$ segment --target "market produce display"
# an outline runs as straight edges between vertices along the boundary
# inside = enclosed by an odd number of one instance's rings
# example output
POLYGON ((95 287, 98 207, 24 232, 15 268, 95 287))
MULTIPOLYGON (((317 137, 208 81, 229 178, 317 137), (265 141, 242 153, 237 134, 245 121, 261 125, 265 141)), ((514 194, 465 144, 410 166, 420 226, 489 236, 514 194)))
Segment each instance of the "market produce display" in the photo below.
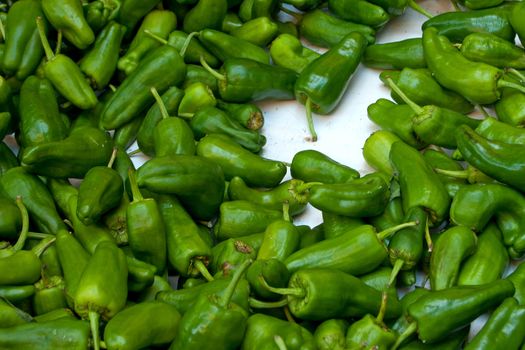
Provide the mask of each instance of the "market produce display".
POLYGON ((467 0, 435 2, 451 11, 435 11, 411 0, 94 0, 0 0, 0 300, 0 349, 270 349, 281 350, 376 349, 524 349, 525 343, 525 106, 525 1, 467 0), (353 87, 362 65, 372 69, 379 88, 389 90, 392 99, 380 98, 362 111, 375 126, 360 150, 368 168, 355 168, 316 148, 317 140, 334 138, 327 125, 353 87), (265 110, 277 101, 293 102, 303 128, 296 135, 305 145, 291 156, 269 152, 276 136, 286 137, 292 129, 267 131, 265 110), (376 43, 377 35, 417 13, 422 25, 416 36, 376 43), (323 217, 318 226, 299 224, 313 210, 323 217), (471 327, 482 314, 487 319, 471 327))

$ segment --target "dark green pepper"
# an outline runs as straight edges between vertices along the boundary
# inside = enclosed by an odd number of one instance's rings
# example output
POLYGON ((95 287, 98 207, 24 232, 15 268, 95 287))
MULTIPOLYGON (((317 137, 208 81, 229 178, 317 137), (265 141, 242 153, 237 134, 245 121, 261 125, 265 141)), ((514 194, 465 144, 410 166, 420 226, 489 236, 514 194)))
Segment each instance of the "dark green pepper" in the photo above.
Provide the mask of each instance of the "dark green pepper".
POLYGON ((214 29, 220 29, 228 8, 228 0, 199 0, 195 6, 188 12, 184 18, 183 28, 186 33, 196 32, 207 28, 214 29))
POLYGON ((0 239, 5 240, 16 240, 19 235, 19 231, 22 225, 22 219, 20 211, 12 200, 7 198, 0 197, 0 239))
POLYGON ((185 89, 191 85, 195 83, 201 83, 207 86, 214 94, 218 94, 218 82, 216 78, 207 70, 203 67, 199 65, 187 64, 187 72, 185 80, 182 86, 185 89))
POLYGON ((212 257, 210 267, 210 271, 215 274, 215 278, 220 278, 229 276, 233 273, 245 262, 254 260, 256 256, 256 252, 251 246, 240 240, 230 238, 215 245, 212 249, 212 257))
POLYGON ((159 4, 160 0, 121 0, 121 4, 119 12, 117 21, 127 27, 128 31, 132 31, 138 21, 142 18, 148 13, 156 6, 159 4))
POLYGON ((397 333, 386 327, 382 321, 377 319, 373 315, 368 314, 358 321, 355 322, 350 326, 346 335, 346 342, 347 346, 360 348, 364 347, 368 347, 379 350, 386 350, 391 349, 391 346, 397 341, 397 333))
POLYGON ((220 60, 208 51, 203 45, 197 38, 188 38, 188 34, 182 31, 175 30, 170 33, 166 44, 170 45, 181 51, 185 48, 184 54, 182 55, 185 62, 188 63, 199 64, 201 55, 207 63, 212 67, 216 67, 220 66, 220 60))
POLYGON ((327 212, 322 212, 323 223, 322 224, 322 231, 325 239, 329 239, 337 237, 347 232, 348 231, 363 225, 365 224, 363 220, 342 215, 335 214, 327 212))
POLYGON ((296 153, 293 158, 290 168, 292 177, 307 182, 321 182, 325 184, 333 184, 349 182, 359 178, 359 172, 351 168, 332 159, 326 155, 316 150, 304 150, 296 153))
POLYGON ((119 0, 96 0, 83 5, 85 18, 87 22, 92 29, 95 33, 99 33, 108 23, 116 18, 120 9, 121 1, 119 0))
POLYGON ((229 103, 219 100, 217 102, 217 108, 221 109, 227 113, 229 117, 238 121, 242 125, 246 128, 252 130, 259 130, 264 124, 264 120, 263 113, 259 107, 255 104, 251 103, 235 104, 237 103, 229 103))
POLYGON ((381 44, 374 44, 367 47, 363 57, 363 63, 367 66, 372 68, 389 69, 402 69, 406 67, 415 69, 427 67, 423 52, 422 38, 412 38, 399 41, 381 44))
POLYGON ((258 46, 265 47, 277 36, 279 29, 278 25, 269 18, 267 17, 258 17, 246 22, 241 26, 232 30, 230 33, 231 35, 240 39, 245 40, 254 44, 258 46))
POLYGON ((332 319, 322 322, 316 329, 314 335, 315 340, 318 350, 344 350, 346 347, 346 334, 349 324, 347 321, 340 319, 332 319))

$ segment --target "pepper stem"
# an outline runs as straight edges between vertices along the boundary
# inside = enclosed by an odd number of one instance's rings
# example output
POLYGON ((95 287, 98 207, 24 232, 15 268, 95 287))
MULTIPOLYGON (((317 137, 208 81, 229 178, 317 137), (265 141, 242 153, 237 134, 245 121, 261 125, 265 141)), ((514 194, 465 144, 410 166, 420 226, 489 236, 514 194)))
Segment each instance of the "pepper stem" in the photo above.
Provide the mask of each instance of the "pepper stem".
POLYGON ((2 37, 4 40, 5 42, 5 28, 2 20, 0 18, 0 33, 2 36, 2 37))
POLYGON ((112 92, 114 92, 118 89, 112 84, 109 84, 108 86, 112 92))
POLYGON ((163 119, 165 119, 169 118, 169 114, 166 108, 164 103, 163 103, 162 99, 157 90, 155 87, 151 87, 150 90, 151 93, 154 97, 158 105, 163 119))
POLYGON ((381 305, 380 306, 379 312, 376 318, 377 322, 382 323, 385 315, 386 313, 388 298, 388 294, 386 290, 385 289, 382 293, 381 305))
POLYGON ((238 284, 244 273, 252 263, 251 259, 243 262, 238 268, 235 272, 222 297, 219 302, 219 305, 225 308, 230 304, 232 298, 236 288, 238 284))
POLYGON ((416 221, 410 221, 412 222, 408 222, 394 226, 377 233, 377 235, 378 239, 382 240, 382 241, 389 237, 398 231, 407 227, 411 227, 416 225, 419 223, 416 221))
POLYGON ((299 185, 295 188, 297 193, 303 193, 309 190, 311 187, 319 185, 323 185, 323 183, 321 182, 307 182, 309 183, 304 183, 300 185, 299 185))
POLYGON ((102 340, 99 342, 100 348, 105 349, 107 349, 107 344, 103 341, 102 340))
POLYGON ((392 347, 391 350, 395 350, 408 338, 414 333, 417 331, 417 324, 416 322, 412 322, 399 336, 398 338, 392 347))
POLYGON ((284 341, 281 336, 277 335, 274 335, 274 341, 277 346, 279 350, 286 350, 288 349, 284 341))
POLYGON ((211 67, 209 65, 206 61, 202 55, 201 55, 199 60, 202 66, 211 74, 217 79, 222 81, 226 80, 226 76, 218 72, 211 67))
POLYGON ((144 32, 147 35, 164 45, 167 45, 168 43, 169 42, 165 39, 159 36, 147 29, 145 29, 144 32))
POLYGON ((468 179, 469 175, 467 170, 449 170, 437 168, 435 168, 434 171, 439 174, 448 176, 460 179, 468 179))
POLYGON ((198 259, 194 261, 193 260, 193 265, 201 274, 208 282, 210 282, 214 280, 213 276, 211 275, 202 260, 198 260, 198 259))
POLYGON ((53 237, 46 238, 42 240, 35 246, 31 249, 36 256, 39 257, 40 257, 43 252, 52 244, 56 241, 56 239, 53 235, 53 237))
POLYGON ((29 227, 29 217, 27 209, 23 203, 21 196, 16 196, 16 204, 19 210, 22 220, 22 226, 21 231, 16 243, 13 247, 13 251, 17 251, 22 250, 28 235, 29 227))
POLYGON ((292 221, 290 219, 289 208, 290 206, 288 201, 284 201, 283 204, 283 219, 288 222, 292 221))
POLYGON ((49 61, 54 60, 55 56, 47 38, 46 35, 44 23, 42 17, 38 16, 36 19, 37 27, 41 42, 45 52, 47 60, 49 61))
POLYGON ((111 157, 107 165, 108 168, 112 168, 113 165, 115 160, 116 160, 116 157, 118 150, 116 147, 114 147, 112 152, 111 157))
POLYGON ((131 157, 142 152, 143 151, 139 149, 141 148, 138 148, 134 150, 127 153, 128 156, 131 157))
POLYGON ((525 93, 525 86, 518 84, 499 79, 497 83, 497 88, 509 88, 517 90, 521 92, 525 93))
POLYGON ((100 315, 95 311, 90 310, 88 313, 92 335, 94 350, 100 350, 100 342, 99 325, 100 315))
POLYGON ((62 30, 59 30, 57 36, 57 41, 55 51, 55 56, 60 54, 61 48, 62 47, 63 35, 62 30))
POLYGON ((425 240, 427 244, 428 250, 428 252, 432 252, 433 250, 433 244, 432 239, 430 233, 429 227, 429 223, 428 216, 425 223, 425 240))
POLYGON ((129 181, 131 189, 133 202, 141 201, 144 199, 139 189, 136 178, 135 174, 135 170, 133 168, 129 168, 128 173, 129 181))
POLYGON ((432 18, 433 16, 433 15, 429 13, 426 9, 422 7, 413 0, 409 0, 408 5, 411 8, 417 12, 427 17, 428 18, 432 18))
POLYGON ((262 275, 258 276, 259 281, 264 288, 271 292, 282 295, 291 295, 303 298, 307 295, 306 294, 304 290, 299 288, 279 288, 270 286, 267 282, 262 275))
POLYGON ((249 306, 253 308, 261 309, 276 308, 284 307, 284 306, 288 305, 288 302, 286 298, 278 301, 272 302, 267 302, 258 300, 250 297, 248 301, 249 301, 249 306))
POLYGON ((306 115, 308 126, 309 131, 311 135, 310 140, 308 141, 315 142, 316 142, 318 138, 317 134, 315 130, 312 112, 312 103, 310 97, 308 97, 305 104, 306 110, 306 115))
POLYGON ((392 270, 388 284, 388 288, 389 286, 390 288, 395 281, 398 275, 405 263, 406 262, 402 259, 397 258, 395 262, 392 270))
POLYGON ((284 310, 285 318, 286 316, 287 321, 293 324, 295 324, 297 323, 293 317, 289 309, 289 306, 285 306, 283 310, 284 310))
POLYGON ((519 79, 522 84, 525 83, 525 75, 523 74, 519 71, 513 68, 508 68, 507 67, 506 72, 509 73, 519 79))
POLYGON ((387 84, 407 105, 411 107, 414 112, 419 115, 423 113, 423 108, 418 105, 409 98, 406 95, 395 83, 391 78, 387 78, 386 80, 387 84))
POLYGON ((199 32, 193 32, 189 34, 184 43, 179 53, 182 58, 184 58, 186 52, 190 44, 193 37, 199 34, 199 32))
POLYGON ((45 239, 54 237, 54 235, 50 234, 41 233, 37 232, 28 232, 28 238, 37 239, 45 239))

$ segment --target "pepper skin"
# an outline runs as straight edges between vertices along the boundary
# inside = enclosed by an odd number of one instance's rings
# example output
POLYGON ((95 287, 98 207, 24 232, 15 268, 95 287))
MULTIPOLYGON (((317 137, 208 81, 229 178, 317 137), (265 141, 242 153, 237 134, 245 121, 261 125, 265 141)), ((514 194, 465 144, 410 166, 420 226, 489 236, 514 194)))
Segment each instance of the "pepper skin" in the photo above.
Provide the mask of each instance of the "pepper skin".
POLYGON ((303 150, 296 153, 293 158, 290 168, 292 177, 307 182, 321 182, 325 184, 333 184, 349 182, 359 178, 360 173, 350 167, 340 163, 332 159, 326 155, 316 150, 303 150))
POLYGON ((371 68, 388 69, 402 69, 406 67, 415 69, 420 68, 425 68, 427 64, 424 57, 423 51, 422 38, 411 38, 399 41, 381 44, 374 44, 367 47, 363 57, 363 64, 371 68))
POLYGON ((474 33, 467 36, 463 41, 461 47, 461 53, 467 58, 472 61, 483 62, 495 66, 495 67, 506 68, 525 69, 525 51, 521 48, 506 40, 492 34, 486 33, 474 33))
POLYGON ((320 56, 317 52, 303 46, 299 39, 292 35, 288 34, 281 34, 271 42, 270 49, 270 54, 273 62, 277 65, 286 68, 291 69, 300 74, 303 69, 313 60, 320 56))
POLYGON ((363 0, 354 1, 344 0, 329 0, 328 3, 330 10, 338 16, 345 20, 363 24, 373 27, 381 27, 389 21, 390 17, 384 9, 370 2, 363 0))
POLYGON ((344 350, 346 347, 346 334, 349 324, 347 321, 340 319, 332 319, 322 322, 316 329, 314 335, 315 340, 318 350, 344 350))
POLYGON ((184 19, 183 26, 184 31, 187 33, 197 32, 206 28, 215 29, 220 29, 228 8, 228 0, 199 0, 195 6, 187 13, 184 19))

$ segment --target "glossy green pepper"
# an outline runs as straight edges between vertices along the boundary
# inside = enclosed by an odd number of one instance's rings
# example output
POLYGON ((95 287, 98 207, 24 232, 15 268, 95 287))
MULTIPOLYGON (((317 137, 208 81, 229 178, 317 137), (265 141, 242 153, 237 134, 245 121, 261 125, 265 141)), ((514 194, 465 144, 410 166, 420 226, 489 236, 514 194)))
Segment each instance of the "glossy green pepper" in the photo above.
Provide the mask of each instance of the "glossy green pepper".
POLYGON ((513 30, 517 33, 519 38, 522 43, 525 41, 525 26, 524 26, 522 21, 520 20, 522 19, 524 14, 525 14, 525 6, 522 4, 516 4, 513 8, 511 13, 510 16, 510 23, 512 27, 513 30))
POLYGON ((322 322, 316 329, 314 335, 315 340, 318 350, 344 350, 346 347, 346 334, 349 324, 347 321, 340 319, 332 319, 322 322))
POLYGON ((99 33, 109 22, 113 20, 117 17, 120 10, 121 0, 96 0, 87 4, 83 4, 84 12, 85 17, 87 22, 92 29, 95 33, 99 33))
POLYGON ((34 295, 36 290, 33 284, 28 285, 18 286, 0 286, 0 298, 3 298, 8 301, 12 303, 16 303, 27 300, 34 295))
POLYGON ((140 63, 134 72, 127 77, 107 102, 101 116, 101 123, 104 128, 108 130, 118 128, 136 117, 155 100, 150 92, 150 88, 155 87, 161 93, 167 90, 170 86, 177 85, 183 82, 186 72, 186 67, 182 59, 176 49, 168 45, 163 45, 149 53, 140 63))
POLYGON ((370 2, 363 0, 354 1, 342 0, 329 0, 328 3, 330 10, 335 14, 344 20, 351 21, 374 27, 380 27, 387 23, 390 19, 390 17, 384 9, 370 2))
POLYGON ((258 17, 246 22, 241 26, 232 30, 230 33, 233 36, 245 40, 254 44, 258 46, 264 47, 277 36, 279 29, 278 25, 269 18, 267 17, 258 17))
POLYGON ((290 168, 292 177, 307 182, 321 182, 325 184, 333 184, 349 182, 359 178, 359 172, 348 166, 340 163, 320 152, 315 150, 303 150, 296 153, 293 158, 290 168))
POLYGON ((283 178, 286 172, 286 167, 284 163, 263 158, 245 149, 233 140, 224 135, 216 134, 209 134, 200 140, 197 146, 197 155, 205 158, 219 165, 222 169, 227 180, 237 176, 241 177, 249 186, 271 188, 279 184, 283 178))
POLYGON ((370 174, 360 178, 345 183, 333 184, 326 184, 314 185, 311 187, 308 201, 316 208, 327 212, 354 217, 366 217, 378 215, 384 211, 390 195, 389 186, 380 175, 374 174, 370 174))
POLYGON ((216 78, 207 70, 203 67, 199 65, 187 64, 187 72, 185 80, 182 86, 185 89, 191 85, 195 83, 201 83, 205 85, 212 91, 214 95, 218 93, 218 82, 216 78))
POLYGON ((214 55, 223 62, 229 59, 235 58, 248 59, 264 64, 270 64, 270 57, 264 49, 243 39, 238 38, 228 34, 223 33, 217 30, 209 29, 205 29, 199 32, 199 39, 206 48, 214 55))
POLYGON ((317 137, 313 125, 311 113, 314 112, 318 114, 328 114, 332 112, 340 102, 349 84, 353 74, 360 62, 367 44, 365 37, 358 33, 354 32, 347 35, 337 44, 328 51, 310 63, 301 72, 295 84, 294 88, 295 96, 298 101, 306 106, 306 113, 312 141, 316 141, 317 137))
POLYGON ((427 67, 423 52, 422 38, 411 38, 395 42, 380 44, 374 44, 367 47, 363 57, 363 63, 367 66, 372 68, 389 69, 402 69, 406 67, 415 69, 427 67))
POLYGON ((278 0, 245 0, 240 4, 239 11, 239 17, 245 22, 255 18, 262 17, 266 17, 271 18, 275 16, 278 9, 278 0))
POLYGON ((195 82, 191 84, 184 87, 184 95, 180 103, 177 115, 183 117, 192 118, 197 111, 203 108, 208 107, 214 107, 216 104, 216 99, 212 90, 203 82, 195 82))
POLYGON ((438 176, 445 187, 450 196, 453 198, 461 186, 466 184, 465 179, 460 178, 447 175, 436 169, 444 170, 447 172, 464 171, 464 170, 460 163, 457 162, 451 158, 444 152, 431 149, 424 150, 423 156, 428 165, 430 165, 438 174, 438 176))
POLYGON ((483 62, 501 68, 506 68, 525 69, 525 51, 521 48, 508 41, 490 33, 473 33, 465 37, 461 45, 461 53, 467 58, 472 61, 483 62))
POLYGON ((59 309, 67 308, 66 296, 64 290, 65 283, 62 277, 58 276, 53 276, 49 278, 42 279, 35 284, 36 291, 33 297, 33 309, 36 315, 40 315, 59 309))
POLYGON ((121 0, 121 4, 117 20, 120 23, 124 25, 128 28, 128 31, 132 31, 138 21, 142 18, 148 13, 156 6, 157 6, 160 0, 121 0))
POLYGON ((176 155, 153 158, 140 167, 137 172, 137 182, 140 187, 144 187, 154 192, 176 194, 179 199, 191 214, 201 219, 208 220, 215 216, 223 199, 224 193, 224 175, 219 165, 203 157, 198 156, 176 155))
MULTIPOLYGON (((266 300, 276 300, 281 298, 280 295, 269 291, 261 284, 260 275, 269 283, 273 286, 280 287, 286 287, 289 279, 290 275, 285 265, 279 260, 275 258, 271 258, 269 259, 259 259, 255 260, 246 273, 246 278, 250 284, 250 288, 253 294, 266 300)), ((250 303, 251 307, 256 308, 261 305, 254 304, 251 298, 250 303)))
POLYGON ((125 34, 126 28, 121 24, 112 21, 106 25, 98 35, 92 49, 87 52, 79 62, 79 66, 81 70, 90 81, 91 85, 97 90, 102 89, 107 86, 116 69, 120 50, 120 46, 125 34))
POLYGON ((196 32, 207 28, 214 29, 220 29, 228 8, 228 0, 199 0, 195 6, 187 13, 184 19, 183 28, 186 33, 196 32))
POLYGON ((233 273, 245 262, 254 260, 256 256, 256 251, 248 244, 240 240, 230 238, 215 245, 212 249, 212 257, 210 267, 211 272, 215 274, 215 278, 220 278, 231 275, 233 273))
POLYGON ((475 130, 479 135, 491 141, 498 141, 506 143, 515 144, 525 144, 525 131, 521 128, 515 127, 504 122, 498 120, 494 118, 485 118, 478 126, 475 130))
POLYGON ((23 150, 21 160, 22 166, 30 172, 45 176, 61 178, 68 177, 83 178, 88 171, 93 167, 99 165, 107 164, 111 157, 112 149, 112 140, 107 132, 94 127, 85 126, 71 131, 68 137, 61 141, 49 142, 29 147, 23 150))
POLYGON ((378 130, 371 134, 365 141, 363 148, 363 156, 368 165, 377 170, 379 174, 385 174, 385 180, 391 179, 395 173, 389 159, 389 155, 392 144, 402 140, 393 133, 386 130, 378 130))
POLYGON ((176 28, 177 22, 176 16, 173 12, 166 10, 153 10, 144 17, 143 21, 125 54, 119 59, 117 67, 127 75, 129 75, 135 70, 136 70, 142 60, 150 52, 161 45, 158 41, 146 34, 146 30, 164 39, 168 37, 169 33, 176 28))
POLYGON ((229 103, 219 100, 217 102, 217 108, 218 108, 226 112, 230 118, 237 120, 238 122, 246 128, 252 130, 259 130, 264 124, 264 120, 263 113, 259 107, 255 104, 251 103, 235 104, 237 103, 229 103))
POLYGON ((42 8, 46 16, 46 17, 54 28, 62 32, 65 38, 78 48, 82 50, 86 48, 95 41, 95 36, 84 15, 81 2, 75 1, 68 1, 42 0, 42 8))
POLYGON ((158 301, 142 302, 126 308, 117 314, 107 324, 104 331, 104 341, 108 349, 135 349, 153 346, 161 346, 172 342, 180 322, 181 316, 176 308, 168 304, 158 301), (144 324, 149 324, 148 332, 144 332, 144 324))
POLYGON ((322 231, 325 239, 329 239, 337 237, 352 229, 356 228, 365 224, 363 220, 342 215, 335 214, 327 212, 322 212, 323 223, 322 224, 322 231))
MULTIPOLYGON (((96 95, 77 64, 72 59, 65 55, 53 53, 46 36, 44 24, 42 17, 37 17, 37 23, 38 31, 46 57, 46 61, 43 65, 43 72, 46 78, 49 79, 57 91, 73 104, 82 109, 90 109, 96 106, 98 102, 96 95)), ((76 1, 68 1, 71 3, 76 3, 76 1)))
POLYGON ((22 80, 26 78, 35 71, 41 60, 44 53, 39 37, 37 28, 35 18, 44 16, 41 1, 35 0, 26 0, 22 1, 18 1, 11 6, 9 10, 7 19, 4 23, 5 29, 5 48, 1 62, 2 70, 10 74, 15 75, 18 79, 22 80))
POLYGON ((525 104, 525 93, 511 89, 504 89, 502 93, 502 97, 495 105, 495 109, 498 116, 499 120, 508 124, 519 127, 525 125, 525 113, 523 107, 525 104))
POLYGON ((167 40, 166 44, 170 45, 181 51, 185 48, 184 54, 182 55, 185 62, 188 63, 199 64, 201 55, 207 63, 212 67, 216 67, 220 66, 220 60, 207 50, 200 41, 196 37, 188 38, 189 34, 182 31, 175 30, 170 33, 167 40))
POLYGON ((352 32, 359 32, 365 37, 369 44, 373 44, 375 41, 375 30, 368 26, 362 24, 358 24, 342 20, 318 9, 306 13, 302 18, 299 24, 299 28, 300 34, 313 44, 319 45, 325 47, 331 47, 337 44, 347 35, 352 32))
POLYGON ((360 348, 361 347, 368 347, 379 350, 388 350, 397 341, 397 334, 386 326, 384 324, 381 320, 377 320, 374 316, 368 314, 361 319, 355 322, 350 326, 346 335, 346 342, 347 346, 360 348))
POLYGON ((281 34, 271 42, 270 49, 270 53, 272 60, 276 65, 293 70, 300 74, 305 67, 312 61, 321 56, 317 52, 303 46, 298 38, 289 34, 281 34))
POLYGON ((125 306, 127 295, 127 280, 128 270, 126 262, 125 254, 117 248, 116 244, 109 242, 102 242, 97 247, 94 253, 89 260, 78 283, 74 298, 75 310, 82 318, 90 320, 91 329, 94 348, 100 350, 99 322, 100 316, 105 320, 109 320, 119 312, 125 306))
POLYGON ((132 120, 126 124, 115 130, 113 137, 115 148, 119 148, 124 151, 128 149, 135 141, 139 130, 143 120, 144 119, 139 117, 132 120))
POLYGON ((515 287, 515 292, 513 297, 518 301, 519 305, 525 305, 525 291, 523 281, 525 281, 525 264, 519 264, 516 268, 506 279, 512 282, 515 287))

